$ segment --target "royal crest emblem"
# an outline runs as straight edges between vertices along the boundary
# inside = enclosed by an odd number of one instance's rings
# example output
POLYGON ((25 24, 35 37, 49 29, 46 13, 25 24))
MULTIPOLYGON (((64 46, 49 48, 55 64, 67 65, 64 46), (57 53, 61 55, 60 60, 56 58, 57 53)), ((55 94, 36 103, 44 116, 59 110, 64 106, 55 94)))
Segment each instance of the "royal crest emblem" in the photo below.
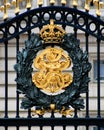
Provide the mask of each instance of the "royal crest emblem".
POLYGON ((62 71, 70 67, 71 63, 71 61, 68 55, 64 53, 64 50, 57 48, 49 47, 51 48, 47 48, 43 50, 40 54, 38 54, 34 61, 34 67, 38 69, 39 70, 41 70, 37 72, 33 75, 32 79, 34 83, 39 88, 47 92, 51 93, 55 93, 65 88, 71 84, 73 79, 72 78, 71 74, 70 74, 66 72, 62 73, 62 71))
POLYGON ((84 52, 80 49, 79 42, 72 34, 66 34, 64 30, 59 26, 55 25, 52 19, 50 25, 43 27, 39 34, 31 34, 30 40, 25 41, 25 48, 21 51, 23 52, 18 52, 17 59, 18 57, 18 62, 14 67, 17 74, 16 82, 18 83, 18 91, 26 96, 22 99, 21 107, 25 109, 29 109, 35 106, 35 110, 31 110, 36 114, 42 115, 46 112, 58 112, 65 116, 69 114, 70 115, 73 110, 71 108, 80 110, 84 108, 84 103, 83 99, 80 94, 82 93, 86 93, 88 90, 88 81, 89 83, 90 79, 88 76, 88 72, 90 71, 91 67, 91 65, 88 60, 88 56, 86 51, 84 52), (64 69, 69 69, 71 66, 72 63, 72 68, 71 72, 64 71, 66 70, 64 69), (33 66, 35 67, 35 71, 33 71, 33 66))

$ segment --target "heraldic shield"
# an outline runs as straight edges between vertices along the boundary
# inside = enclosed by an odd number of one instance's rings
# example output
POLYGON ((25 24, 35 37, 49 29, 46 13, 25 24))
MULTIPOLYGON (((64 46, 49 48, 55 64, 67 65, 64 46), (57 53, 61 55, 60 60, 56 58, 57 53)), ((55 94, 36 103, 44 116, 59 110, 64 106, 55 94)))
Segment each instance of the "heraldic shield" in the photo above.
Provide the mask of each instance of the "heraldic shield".
POLYGON ((72 115, 74 109, 81 110, 79 109, 84 109, 84 101, 82 97, 81 96, 82 93, 86 93, 88 90, 88 84, 90 80, 89 76, 88 78, 88 73, 91 69, 91 65, 88 60, 88 55, 86 51, 84 53, 80 48, 79 40, 76 39, 73 34, 67 34, 63 28, 62 27, 55 24, 53 19, 51 19, 49 24, 42 27, 39 34, 31 34, 31 35, 30 39, 25 41, 25 48, 21 50, 23 51, 21 52, 19 51, 17 55, 18 63, 15 64, 14 68, 17 74, 17 78, 14 80, 17 82, 18 86, 18 91, 24 95, 24 98, 22 99, 21 108, 26 109, 31 109, 31 110, 34 114, 43 115, 47 112, 57 112, 65 116, 70 115, 72 115), (69 71, 66 70, 71 70, 69 71))

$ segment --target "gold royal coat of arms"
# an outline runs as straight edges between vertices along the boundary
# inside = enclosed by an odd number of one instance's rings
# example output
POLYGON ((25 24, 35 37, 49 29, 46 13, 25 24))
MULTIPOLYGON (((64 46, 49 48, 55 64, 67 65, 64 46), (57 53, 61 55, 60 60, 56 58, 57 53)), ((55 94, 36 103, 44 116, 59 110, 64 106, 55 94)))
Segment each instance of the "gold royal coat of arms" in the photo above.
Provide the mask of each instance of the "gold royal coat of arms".
POLYGON ((31 34, 31 35, 30 39, 26 40, 25 43, 25 47, 22 51, 22 52, 19 51, 17 55, 18 63, 15 64, 14 68, 17 73, 17 78, 15 79, 18 85, 18 91, 23 94, 24 94, 24 98, 22 99, 21 108, 27 109, 31 109, 31 111, 35 114, 42 115, 46 113, 47 112, 58 112, 63 115, 65 116, 67 115, 71 115, 74 109, 75 109, 79 110, 84 108, 84 103, 83 99, 80 94, 82 93, 86 93, 88 90, 88 83, 90 80, 88 76, 88 72, 89 72, 91 68, 91 64, 88 61, 88 55, 86 51, 84 52, 80 49, 79 42, 72 34, 67 34, 63 28, 62 27, 55 24, 53 19, 50 19, 50 24, 46 25, 41 29, 39 34, 31 34))

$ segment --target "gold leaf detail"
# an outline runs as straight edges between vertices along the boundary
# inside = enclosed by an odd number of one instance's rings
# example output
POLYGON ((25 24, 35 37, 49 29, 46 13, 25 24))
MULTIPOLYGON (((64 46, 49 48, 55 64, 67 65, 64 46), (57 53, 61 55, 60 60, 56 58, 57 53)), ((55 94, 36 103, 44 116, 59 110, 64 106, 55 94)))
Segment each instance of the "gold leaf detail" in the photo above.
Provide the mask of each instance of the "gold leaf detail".
POLYGON ((58 92, 63 89, 64 89, 71 84, 73 80, 72 75, 66 72, 64 72, 62 71, 70 67, 71 65, 71 60, 69 56, 65 53, 63 49, 55 48, 47 48, 41 52, 36 58, 34 61, 34 66, 37 70, 38 68, 38 72, 37 72, 33 75, 32 79, 35 85, 39 88, 45 91, 46 92, 54 93, 58 92))

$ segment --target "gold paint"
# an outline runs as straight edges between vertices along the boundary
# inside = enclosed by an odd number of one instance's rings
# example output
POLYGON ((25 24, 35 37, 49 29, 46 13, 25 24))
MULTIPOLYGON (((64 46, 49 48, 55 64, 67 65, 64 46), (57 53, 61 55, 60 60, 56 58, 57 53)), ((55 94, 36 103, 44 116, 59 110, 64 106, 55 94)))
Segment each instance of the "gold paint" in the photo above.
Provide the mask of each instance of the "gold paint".
POLYGON ((13 0, 12 3, 15 7, 15 14, 18 14, 20 12, 19 3, 23 1, 21 0, 13 0))
POLYGON ((31 0, 27 0, 27 3, 26 8, 29 9, 31 8, 31 0))
POLYGON ((59 26, 54 24, 54 20, 52 18, 50 21, 50 24, 43 26, 43 27, 40 32, 41 39, 42 38, 45 42, 46 43, 60 43, 62 41, 64 34, 65 36, 65 31, 59 26))
POLYGON ((64 5, 66 5, 66 0, 61 0, 61 4, 64 5))
POLYGON ((55 110, 55 104, 50 104, 50 108, 51 110, 55 110))
POLYGON ((41 6, 43 5, 43 0, 38 0, 38 5, 41 6))
POLYGON ((74 114, 71 114, 75 111, 72 109, 65 109, 64 105, 63 108, 61 110, 55 109, 55 104, 50 104, 50 109, 46 110, 42 108, 42 109, 37 110, 33 110, 31 109, 32 114, 33 116, 38 115, 43 115, 48 112, 49 113, 51 113, 53 111, 55 113, 59 113, 63 115, 63 116, 67 116, 68 115, 72 116, 74 114))
MULTIPOLYGON (((3 19, 6 20, 8 17, 8 10, 10 7, 10 6, 12 3, 15 7, 15 14, 18 14, 20 12, 19 3, 23 1, 21 0, 12 0, 11 4, 10 1, 9 3, 8 0, 4 0, 4 6, 3 4, 0 8, 0 11, 3 11, 4 13, 3 19)), ((90 2, 93 1, 94 5, 95 3, 96 8, 96 12, 97 16, 101 16, 101 11, 100 10, 104 5, 104 3, 99 0, 89 0, 85 0, 85 7, 84 7, 86 11, 89 11, 90 9, 90 2)), ((32 5, 31 4, 31 0, 26 0, 27 2, 26 8, 29 9, 30 9, 32 5)), ((78 0, 73 0, 73 6, 76 7, 78 6, 78 0)), ((43 4, 43 0, 38 0, 38 5, 41 7, 43 4)), ((50 4, 53 5, 55 4, 55 0, 49 0, 50 4)), ((63 6, 64 5, 66 4, 66 0, 60 0, 63 6)), ((47 36, 47 33, 46 34, 47 36)))
POLYGON ((37 72, 33 75, 32 80, 37 87, 45 91, 46 92, 54 93, 58 92, 63 89, 64 89, 71 84, 73 80, 72 75, 66 72, 61 73, 63 72, 62 71, 70 67, 71 65, 71 61, 69 57, 64 51, 63 49, 55 48, 46 48, 46 49, 42 51, 39 55, 37 55, 36 59, 34 61, 34 67, 40 71, 37 72))
POLYGON ((85 3, 85 10, 88 11, 90 10, 90 6, 89 5, 92 0, 86 0, 85 3))
POLYGON ((50 4, 53 4, 51 5, 55 4, 55 0, 50 0, 50 4))
POLYGON ((94 3, 96 7, 96 14, 97 16, 101 16, 100 7, 101 9, 103 5, 104 7, 104 3, 99 1, 100 0, 94 0, 94 3))
MULTIPOLYGON (((21 0, 12 0, 11 4, 10 1, 9 3, 8 0, 4 0, 4 6, 3 4, 0 8, 0 11, 3 11, 4 13, 3 19, 6 20, 8 17, 8 10, 10 7, 10 6, 12 3, 15 7, 15 14, 18 14, 20 12, 19 3, 23 1, 21 0)), ((93 1, 94 5, 95 3, 96 8, 96 12, 97 16, 100 16, 101 15, 101 11, 100 10, 104 5, 104 3, 99 0, 89 0, 85 0, 85 7, 84 7, 86 11, 89 11, 90 9, 90 2, 93 1)), ((27 2, 26 8, 29 9, 30 9, 32 5, 31 4, 31 0, 26 0, 27 2)), ((78 6, 78 0, 73 0, 73 6, 76 7, 78 6)), ((38 5, 41 7, 43 4, 43 0, 38 0, 38 5)), ((55 4, 55 0, 49 0, 50 4, 53 5, 55 4)), ((64 5, 66 4, 66 0, 60 0, 63 6, 64 5)), ((47 36, 47 33, 46 34, 47 36)))
POLYGON ((73 111, 72 109, 68 109, 66 110, 64 106, 60 112, 63 116, 67 116, 68 115, 72 116, 73 114, 72 115, 73 111))
POLYGON ((32 114, 34 117, 35 113, 37 115, 44 115, 46 111, 47 110, 41 109, 37 110, 32 110, 30 111, 34 114, 32 114))
POLYGON ((8 0, 4 0, 4 6, 2 6, 1 5, 0 10, 4 12, 3 20, 4 19, 5 21, 8 17, 8 10, 10 7, 10 2, 9 4, 8 0))
POLYGON ((78 6, 78 0, 73 0, 73 6, 76 7, 78 6))

